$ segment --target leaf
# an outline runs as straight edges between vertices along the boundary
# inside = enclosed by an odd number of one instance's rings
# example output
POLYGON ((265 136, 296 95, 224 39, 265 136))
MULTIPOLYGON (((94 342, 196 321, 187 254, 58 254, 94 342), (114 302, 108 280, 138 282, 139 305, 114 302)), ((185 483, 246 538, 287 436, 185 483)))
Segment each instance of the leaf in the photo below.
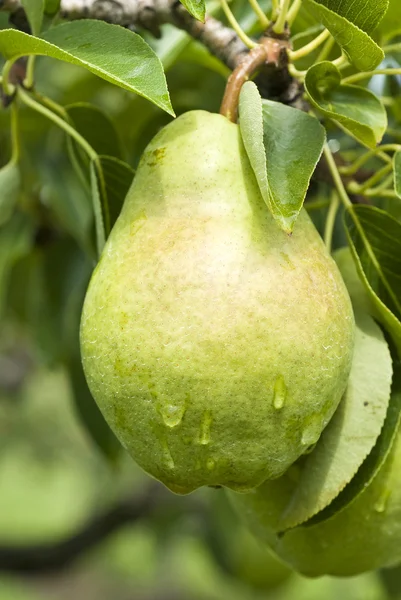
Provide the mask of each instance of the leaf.
POLYGON ((390 0, 388 10, 380 23, 379 28, 379 32, 383 38, 387 39, 391 39, 394 33, 401 31, 401 13, 400 9, 399 0, 390 0))
POLYGON ((106 156, 99 157, 104 179, 109 213, 110 225, 110 231, 121 211, 124 201, 133 179, 135 172, 128 164, 114 157, 106 156))
POLYGON ((288 233, 292 231, 297 217, 304 201, 311 177, 322 152, 325 139, 325 131, 317 119, 301 111, 276 102, 261 99, 254 83, 248 81, 242 88, 240 98, 240 128, 245 147, 258 182, 263 198, 282 229, 288 233))
POLYGON ((270 204, 269 187, 267 176, 266 155, 264 141, 264 135, 263 112, 262 100, 256 85, 252 82, 246 82, 242 87, 239 100, 239 123, 242 139, 249 159, 263 197, 270 210, 273 212, 270 204))
MULTIPOLYGON (((105 209, 104 205, 102 205, 98 178, 102 176, 92 161, 90 167, 90 176, 92 200, 95 219, 96 238, 98 258, 99 257, 103 249, 105 243, 106 237, 105 223, 103 214, 105 209)), ((100 185, 102 185, 101 181, 100 185)))
POLYGON ((118 158, 122 158, 121 144, 115 127, 112 121, 103 111, 94 105, 83 102, 69 105, 65 107, 74 127, 99 155, 103 155, 114 156, 118 158))
POLYGON ((385 109, 379 99, 370 91, 358 86, 348 85, 341 85, 341 73, 330 61, 325 61, 312 66, 308 71, 305 78, 305 88, 313 105, 327 117, 336 121, 346 129, 353 136, 368 147, 373 148, 380 142, 387 128, 387 117, 385 109))
MULTIPOLYGON (((342 16, 331 10, 316 0, 303 0, 304 4, 310 11, 330 32, 336 41, 341 47, 348 59, 358 70, 365 71, 373 70, 384 59, 384 54, 380 47, 371 39, 367 33, 352 23, 342 16)), ((342 3, 335 2, 337 7, 342 3)))
POLYGON ((348 246, 339 249, 332 255, 341 273, 343 279, 348 291, 355 311, 362 311, 372 315, 372 303, 369 295, 357 272, 350 248, 348 246))
POLYGON ((39 175, 41 180, 46 181, 46 185, 42 187, 41 197, 63 231, 69 233, 88 254, 95 256, 93 240, 91 234, 91 230, 93 219, 93 211, 89 183, 86 188, 82 184, 74 175, 70 169, 61 165, 57 157, 47 156, 46 160, 41 164, 39 175))
POLYGON ((206 9, 205 4, 205 0, 180 0, 183 5, 194 18, 202 22, 206 21, 205 20, 205 11, 206 9))
POLYGON ((389 4, 389 0, 354 0, 350 1, 326 0, 316 0, 317 3, 325 7, 331 11, 343 17, 364 31, 368 33, 374 30, 387 12, 389 4))
POLYGON ((33 225, 29 219, 24 215, 17 213, 12 218, 6 227, 0 228, 0 319, 4 314, 10 273, 12 268, 16 262, 30 251, 33 240, 33 225))
POLYGON ((385 419, 391 391, 392 369, 392 360, 387 343, 379 327, 366 312, 357 311, 355 315, 356 319, 356 338, 352 366, 346 392, 338 408, 312 452, 303 463, 298 485, 292 498, 281 518, 280 529, 284 531, 305 522, 328 506, 350 482, 374 446, 379 436, 385 419))
POLYGON ((8 61, 27 55, 44 55, 83 67, 102 78, 122 88, 143 96, 170 114, 174 116, 170 101, 162 65, 158 57, 142 37, 124 28, 101 21, 89 20, 79 20, 59 25, 47 31, 41 40, 16 30, 8 29, 0 31, 0 51, 8 61))
POLYGON ((19 166, 13 160, 0 169, 0 226, 7 222, 10 218, 17 203, 19 196, 21 185, 21 180, 19 166))
POLYGON ((352 211, 356 216, 360 226, 357 226, 349 211, 345 215, 345 223, 347 227, 347 232, 357 253, 365 274, 371 286, 377 295, 399 320, 401 316, 401 223, 382 210, 372 206, 355 206, 352 211))
POLYGON ((364 491, 371 483, 385 462, 390 452, 397 435, 401 422, 401 364, 396 355, 395 349, 390 346, 393 359, 393 380, 391 388, 391 395, 388 409, 385 421, 380 435, 374 447, 352 480, 329 506, 306 523, 306 527, 326 520, 340 512, 356 500, 360 493, 364 491))
POLYGON ((21 3, 24 9, 28 19, 31 29, 33 36, 39 36, 41 30, 44 8, 44 0, 21 0, 21 3))
POLYGON ((393 159, 394 181, 394 187, 395 191, 399 198, 401 198, 401 150, 398 150, 394 155, 393 159))
POLYGON ((400 292, 401 280, 401 223, 382 210, 371 206, 353 206, 351 210, 346 211, 344 215, 344 222, 351 251, 358 273, 370 297, 374 311, 374 315, 388 332, 393 339, 401 356, 400 292))
POLYGON ((49 16, 54 16, 58 12, 60 8, 61 0, 45 0, 44 13, 49 16))

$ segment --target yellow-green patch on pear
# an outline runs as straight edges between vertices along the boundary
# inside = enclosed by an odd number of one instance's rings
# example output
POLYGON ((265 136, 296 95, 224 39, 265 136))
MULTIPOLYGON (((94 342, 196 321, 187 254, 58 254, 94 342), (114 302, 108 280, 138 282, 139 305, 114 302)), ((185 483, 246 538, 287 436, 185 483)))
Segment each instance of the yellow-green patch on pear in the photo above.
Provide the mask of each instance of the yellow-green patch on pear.
POLYGON ((121 214, 107 242, 86 296, 81 327, 82 358, 89 386, 104 415, 127 450, 143 469, 177 493, 188 493, 203 485, 220 485, 246 492, 268 479, 279 477, 305 450, 305 432, 312 431, 315 442, 333 414, 346 387, 351 362, 354 334, 352 306, 338 270, 305 211, 301 212, 291 237, 281 231, 271 216, 261 196, 240 137, 239 128, 223 116, 196 110, 181 116, 158 133, 146 149, 121 214))

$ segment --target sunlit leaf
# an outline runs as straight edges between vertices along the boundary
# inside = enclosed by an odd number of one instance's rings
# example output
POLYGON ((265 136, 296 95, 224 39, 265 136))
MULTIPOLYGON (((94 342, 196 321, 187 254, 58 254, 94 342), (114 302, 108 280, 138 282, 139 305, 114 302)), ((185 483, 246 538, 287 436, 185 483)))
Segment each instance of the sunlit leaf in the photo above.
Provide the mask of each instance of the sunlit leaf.
POLYGON ((190 14, 198 20, 204 22, 205 20, 205 12, 206 8, 205 4, 205 0, 180 0, 182 4, 183 4, 190 14))
MULTIPOLYGON (((384 59, 384 54, 381 49, 367 33, 336 12, 328 8, 322 3, 316 0, 303 0, 304 4, 311 12, 330 32, 336 41, 340 46, 350 62, 358 69, 362 71, 368 71, 373 69, 384 59)), ((336 2, 334 6, 338 7, 341 3, 336 2)))
POLYGON ((322 152, 325 139, 325 131, 317 119, 301 111, 273 101, 261 100, 256 85, 249 81, 243 87, 240 98, 240 125, 242 137, 262 194, 274 217, 284 231, 291 232, 304 201, 311 177, 322 152))
POLYGON ((343 17, 364 31, 369 33, 375 29, 383 18, 389 6, 389 0, 354 0, 350 1, 328 0, 316 0, 316 3, 324 6, 331 11, 343 17))
POLYGON ((346 392, 337 410, 311 454, 307 456, 302 466, 298 485, 292 498, 281 518, 280 527, 283 531, 305 522, 325 508, 332 502, 352 479, 374 446, 380 434, 385 418, 390 397, 392 376, 392 359, 385 339, 379 327, 367 313, 358 310, 355 314, 356 320, 356 338, 352 366, 346 392))
POLYGON ((170 114, 174 114, 171 106, 162 65, 158 57, 142 37, 124 28, 101 21, 89 20, 80 20, 62 24, 48 30, 41 39, 26 34, 20 31, 9 29, 0 31, 0 51, 6 59, 13 60, 26 55, 43 55, 81 66, 113 84, 145 97, 170 114))

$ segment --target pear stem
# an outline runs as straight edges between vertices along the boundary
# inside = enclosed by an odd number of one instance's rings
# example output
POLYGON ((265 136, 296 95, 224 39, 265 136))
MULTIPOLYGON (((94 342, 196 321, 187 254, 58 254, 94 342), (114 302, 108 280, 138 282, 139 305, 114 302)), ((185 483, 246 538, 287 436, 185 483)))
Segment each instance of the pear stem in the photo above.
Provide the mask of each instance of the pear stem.
POLYGON ((289 41, 270 37, 264 37, 254 49, 253 47, 231 74, 228 79, 220 110, 220 114, 226 116, 231 122, 237 122, 238 105, 240 92, 243 84, 261 67, 268 64, 275 65, 278 69, 282 64, 282 52, 289 49, 289 41))

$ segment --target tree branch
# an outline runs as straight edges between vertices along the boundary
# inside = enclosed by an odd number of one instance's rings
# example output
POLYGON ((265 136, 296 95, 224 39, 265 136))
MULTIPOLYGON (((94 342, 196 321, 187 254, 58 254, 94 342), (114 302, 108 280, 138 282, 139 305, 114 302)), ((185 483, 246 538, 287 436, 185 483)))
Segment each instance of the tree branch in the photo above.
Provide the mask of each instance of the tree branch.
MULTIPOLYGON (((233 30, 212 17, 207 17, 205 23, 199 22, 190 15, 178 0, 61 0, 60 16, 68 20, 83 19, 88 18, 101 20, 132 29, 146 29, 156 37, 161 35, 160 29, 161 25, 168 23, 186 31, 190 36, 199 41, 214 55, 227 65, 230 69, 234 69, 247 53, 248 49, 233 30)), ((20 20, 23 14, 19 0, 0 0, 0 9, 9 12, 20 20)))
POLYGON ((132 524, 142 519, 149 517, 161 507, 177 508, 177 514, 181 515, 185 511, 195 511, 201 515, 201 507, 197 503, 185 501, 185 505, 180 503, 179 499, 166 490, 161 484, 154 482, 139 496, 118 501, 115 505, 89 520, 83 527, 70 537, 57 542, 27 545, 0 545, 0 571, 11 573, 40 574, 58 571, 69 566, 83 554, 101 543, 112 534, 129 523, 132 524))

